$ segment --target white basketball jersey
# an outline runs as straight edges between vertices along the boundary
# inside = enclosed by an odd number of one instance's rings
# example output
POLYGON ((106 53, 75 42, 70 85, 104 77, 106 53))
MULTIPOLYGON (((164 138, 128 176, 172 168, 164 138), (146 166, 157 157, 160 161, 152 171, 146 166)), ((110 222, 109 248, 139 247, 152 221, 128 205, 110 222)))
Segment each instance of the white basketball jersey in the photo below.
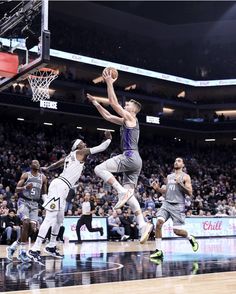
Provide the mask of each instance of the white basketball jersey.
POLYGON ((80 177, 83 170, 84 164, 77 160, 76 155, 76 151, 74 151, 70 153, 65 159, 63 172, 60 174, 59 178, 61 177, 68 181, 71 186, 74 186, 80 177))

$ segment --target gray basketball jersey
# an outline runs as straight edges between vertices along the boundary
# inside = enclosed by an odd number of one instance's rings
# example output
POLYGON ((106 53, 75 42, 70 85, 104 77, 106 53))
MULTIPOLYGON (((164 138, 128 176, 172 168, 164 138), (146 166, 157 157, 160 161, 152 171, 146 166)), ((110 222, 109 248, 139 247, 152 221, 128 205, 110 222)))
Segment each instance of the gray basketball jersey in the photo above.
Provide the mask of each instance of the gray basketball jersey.
POLYGON ((140 134, 139 124, 137 118, 136 120, 136 126, 132 128, 127 127, 125 124, 122 125, 120 129, 121 143, 121 147, 122 151, 131 150, 138 150, 139 132, 140 134))
MULTIPOLYGON (((167 179, 166 194, 165 200, 170 203, 181 204, 185 204, 185 194, 182 188, 177 184, 176 183, 175 178, 176 180, 176 175, 177 174, 173 173, 169 175, 168 175, 167 179)), ((183 171, 180 175, 180 181, 183 181, 183 179, 186 174, 183 171)))
POLYGON ((43 175, 40 173, 38 173, 38 176, 33 176, 31 172, 27 172, 28 176, 28 178, 25 183, 25 185, 32 183, 33 184, 33 188, 30 190, 24 190, 23 193, 24 197, 28 199, 33 201, 37 201, 40 199, 42 186, 43 184, 43 175))

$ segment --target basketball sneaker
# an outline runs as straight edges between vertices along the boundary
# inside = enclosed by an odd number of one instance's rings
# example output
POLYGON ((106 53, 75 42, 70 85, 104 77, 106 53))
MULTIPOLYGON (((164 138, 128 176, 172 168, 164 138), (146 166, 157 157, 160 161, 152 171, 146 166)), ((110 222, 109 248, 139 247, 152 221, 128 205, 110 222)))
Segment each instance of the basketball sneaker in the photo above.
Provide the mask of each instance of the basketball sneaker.
POLYGON ((126 192, 122 193, 119 194, 119 199, 115 206, 114 205, 114 210, 116 210, 122 208, 125 204, 134 194, 134 190, 130 189, 129 188, 126 192))
POLYGON ((162 263, 162 259, 158 258, 150 258, 150 260, 151 262, 156 264, 157 265, 163 264, 162 263))
POLYGON ((26 250, 22 249, 23 250, 20 250, 18 255, 17 258, 18 260, 24 263, 31 262, 31 260, 27 255, 26 250))
POLYGON ((163 252, 164 251, 156 249, 150 256, 150 260, 153 259, 163 259, 163 255, 164 257, 163 252))
POLYGON ((191 245, 194 252, 195 252, 199 249, 199 245, 194 236, 191 236, 191 239, 189 241, 191 245))
POLYGON ((121 241, 126 241, 131 237, 129 235, 125 235, 121 237, 121 241))
POLYGON ((144 244, 148 239, 151 232, 153 228, 153 224, 149 223, 146 223, 141 229, 141 233, 140 244, 144 244))
POLYGON ((36 263, 37 263, 44 266, 44 263, 43 265, 42 260, 40 255, 40 251, 36 251, 30 250, 27 252, 27 256, 36 263))
POLYGON ((63 257, 64 256, 60 254, 56 247, 56 246, 52 247, 46 247, 44 248, 44 252, 51 256, 62 259, 63 257))
POLYGON ((7 255, 6 256, 8 260, 12 261, 13 260, 13 256, 15 252, 16 251, 9 246, 8 247, 7 245, 6 250, 7 255))

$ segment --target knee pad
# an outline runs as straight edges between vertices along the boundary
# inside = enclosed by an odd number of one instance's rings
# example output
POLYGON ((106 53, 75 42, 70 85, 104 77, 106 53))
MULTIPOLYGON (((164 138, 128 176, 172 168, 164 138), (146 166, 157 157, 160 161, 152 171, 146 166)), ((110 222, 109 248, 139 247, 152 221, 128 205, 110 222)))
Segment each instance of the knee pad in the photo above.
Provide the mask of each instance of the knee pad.
POLYGON ((106 182, 111 178, 112 174, 108 171, 106 169, 106 165, 102 163, 102 164, 99 165, 94 168, 94 171, 97 176, 103 179, 104 182, 106 182))
POLYGON ((157 224, 159 221, 159 224, 164 224, 166 221, 164 217, 160 216, 158 216, 157 219, 157 224))

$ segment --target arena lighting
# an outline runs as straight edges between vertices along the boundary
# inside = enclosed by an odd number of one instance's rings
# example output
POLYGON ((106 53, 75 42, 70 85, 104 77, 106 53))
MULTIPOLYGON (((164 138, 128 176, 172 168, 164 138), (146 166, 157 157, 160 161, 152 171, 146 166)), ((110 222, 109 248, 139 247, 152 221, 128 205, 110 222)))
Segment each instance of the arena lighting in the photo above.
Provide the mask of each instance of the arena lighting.
POLYGON ((82 129, 83 128, 79 126, 75 127, 78 129, 82 129))
POLYGON ((236 116, 236 110, 217 110, 216 113, 217 115, 221 115, 222 113, 227 116, 236 116))
POLYGON ((137 89, 136 88, 136 84, 131 84, 133 85, 130 85, 126 87, 125 88, 126 91, 133 90, 137 89))
POLYGON ((208 138, 210 139, 205 139, 206 142, 213 142, 217 140, 213 138, 208 138))
POLYGON ((47 122, 42 123, 45 125, 52 126, 54 124, 47 122))
POLYGON ((98 131, 106 131, 115 132, 115 130, 111 129, 97 128, 98 131))
POLYGON ((20 88, 24 87, 24 84, 20 83, 15 83, 12 85, 14 89, 16 86, 20 86, 20 88))
POLYGON ((24 118, 17 118, 18 121, 24 121, 24 118))
POLYGON ((184 92, 186 91, 184 91, 180 92, 177 96, 179 98, 185 98, 186 93, 184 92))
POLYGON ((164 106, 163 111, 165 113, 166 113, 170 114, 174 112, 174 109, 169 108, 165 108, 164 106))

